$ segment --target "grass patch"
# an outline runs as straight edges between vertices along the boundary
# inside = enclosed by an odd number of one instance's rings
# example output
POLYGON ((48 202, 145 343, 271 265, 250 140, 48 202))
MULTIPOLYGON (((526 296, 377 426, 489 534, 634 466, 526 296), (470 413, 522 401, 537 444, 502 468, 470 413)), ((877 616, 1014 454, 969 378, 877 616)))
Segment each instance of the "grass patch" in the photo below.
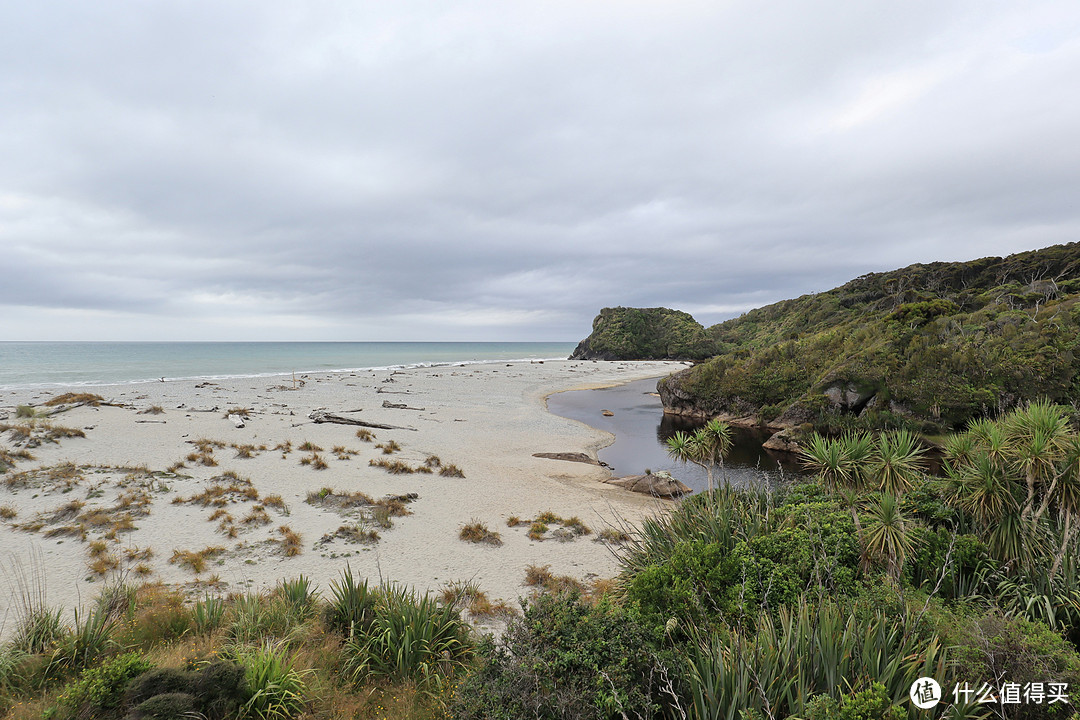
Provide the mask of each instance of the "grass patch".
POLYGON ((375 447, 382 450, 383 454, 391 454, 399 451, 402 449, 399 443, 391 439, 389 442, 385 443, 376 444, 375 447))
POLYGON ((462 526, 459 532, 459 538, 464 541, 474 543, 482 543, 497 546, 502 546, 503 542, 499 533, 491 531, 485 524, 477 520, 473 521, 462 526))
POLYGON ((283 554, 287 557, 293 557, 302 553, 302 536, 294 531, 288 525, 283 525, 278 528, 278 533, 282 536, 279 540, 283 554))
POLYGON ((465 478, 464 472, 454 464, 449 464, 441 467, 439 471, 439 475, 445 477, 450 477, 465 478))
POLYGON ((600 531, 597 536, 597 541, 612 544, 619 544, 627 542, 631 539, 628 533, 620 529, 609 527, 600 531))
POLYGON ((201 550, 195 551, 174 549, 173 554, 169 561, 170 564, 175 564, 189 569, 197 575, 205 571, 208 560, 221 555, 225 553, 225 548, 221 546, 209 546, 201 550))

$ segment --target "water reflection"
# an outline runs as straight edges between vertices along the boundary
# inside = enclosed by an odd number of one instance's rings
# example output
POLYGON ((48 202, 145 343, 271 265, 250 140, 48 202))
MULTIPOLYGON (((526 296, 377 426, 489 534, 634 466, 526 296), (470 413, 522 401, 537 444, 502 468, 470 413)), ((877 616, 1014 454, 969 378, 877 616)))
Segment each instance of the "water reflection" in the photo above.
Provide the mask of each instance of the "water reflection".
MULTIPOLYGON (((693 432, 703 421, 662 414, 662 406, 655 392, 656 380, 644 380, 613 388, 556 393, 548 398, 548 409, 555 414, 576 420, 613 434, 616 441, 599 451, 598 458, 610 465, 617 476, 643 473, 646 469, 667 471, 696 491, 703 490, 707 483, 706 473, 696 465, 677 463, 668 454, 665 440, 679 431, 693 432), (611 412, 610 417, 603 414, 604 410, 611 412)), ((798 464, 785 455, 775 455, 761 447, 769 433, 751 429, 735 429, 733 448, 726 461, 722 475, 730 483, 740 486, 775 484, 799 472, 798 464)))

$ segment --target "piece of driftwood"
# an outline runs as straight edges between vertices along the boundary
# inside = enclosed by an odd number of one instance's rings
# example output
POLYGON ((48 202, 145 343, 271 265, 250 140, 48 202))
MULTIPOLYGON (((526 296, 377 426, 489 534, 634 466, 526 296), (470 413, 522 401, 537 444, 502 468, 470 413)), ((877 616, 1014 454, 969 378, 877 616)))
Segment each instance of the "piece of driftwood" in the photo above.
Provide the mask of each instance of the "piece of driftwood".
POLYGON ((382 403, 382 408, 393 409, 401 409, 419 411, 423 411, 427 408, 421 408, 411 407, 406 404, 402 403, 393 403, 385 399, 382 403))
POLYGON ((67 404, 61 404, 50 410, 46 411, 36 410, 36 416, 40 418, 49 417, 80 407, 89 405, 98 406, 123 407, 121 404, 99 400, 90 400, 67 404))
POLYGON ((242 416, 238 414, 229 414, 228 419, 234 423, 235 427, 240 428, 245 428, 245 422, 242 416))
POLYGON ((605 464, 584 453, 576 452, 562 452, 556 453, 546 452, 544 453, 533 453, 534 457, 584 463, 587 464, 601 466, 605 464))
POLYGON ((353 425, 375 429, 394 430, 407 430, 416 431, 416 428, 398 426, 369 422, 354 418, 344 417, 340 415, 323 411, 313 411, 308 418, 317 424, 326 423, 349 425, 353 425))
POLYGON ((166 424, 168 421, 160 420, 136 420, 135 423, 140 424, 166 424))

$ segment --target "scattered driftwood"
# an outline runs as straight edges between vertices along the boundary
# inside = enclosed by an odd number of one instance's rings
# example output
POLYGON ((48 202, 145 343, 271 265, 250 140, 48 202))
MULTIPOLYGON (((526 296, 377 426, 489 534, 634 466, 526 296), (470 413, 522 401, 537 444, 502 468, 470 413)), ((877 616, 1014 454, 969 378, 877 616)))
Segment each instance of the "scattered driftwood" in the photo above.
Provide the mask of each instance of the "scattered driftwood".
POLYGON ((634 475, 618 478, 611 478, 603 482, 615 485, 631 491, 649 495, 658 498, 674 499, 690 493, 690 488, 665 472, 659 472, 654 474, 634 475))
POLYGON ((164 420, 136 420, 135 423, 140 424, 165 424, 168 422, 164 420))
POLYGON ((595 459, 585 453, 573 452, 561 452, 557 453, 534 453, 533 457, 577 462, 599 466, 606 466, 606 464, 595 459))
POLYGON ((126 407, 121 403, 117 403, 112 401, 96 400, 88 400, 67 404, 61 404, 48 411, 37 410, 34 415, 39 418, 50 417, 79 407, 88 406, 126 407))
POLYGON ((383 424, 364 421, 354 418, 344 417, 340 415, 323 411, 314 411, 307 417, 317 424, 326 423, 361 426, 374 429, 395 430, 407 430, 416 431, 416 428, 383 424))
POLYGON ((402 403, 392 403, 385 399, 382 403, 382 408, 393 409, 401 409, 419 411, 423 411, 427 408, 421 408, 411 407, 406 404, 402 403))
POLYGON ((396 391, 388 390, 382 387, 376 387, 376 394, 411 394, 411 391, 407 390, 403 391, 396 391))

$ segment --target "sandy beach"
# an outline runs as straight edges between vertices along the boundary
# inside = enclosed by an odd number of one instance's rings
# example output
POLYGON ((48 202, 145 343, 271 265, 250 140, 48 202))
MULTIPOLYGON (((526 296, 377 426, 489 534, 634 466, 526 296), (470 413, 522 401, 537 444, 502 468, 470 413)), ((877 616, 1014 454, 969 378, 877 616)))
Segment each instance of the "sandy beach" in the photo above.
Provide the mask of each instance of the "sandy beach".
POLYGON ((105 583, 151 581, 185 586, 194 594, 257 590, 303 573, 325 590, 348 563, 357 576, 401 582, 424 591, 455 581, 473 580, 491 597, 517 605, 528 565, 550 565, 552 572, 585 580, 612 576, 617 568, 609 545, 596 539, 601 529, 621 521, 632 523, 657 509, 658 501, 601 483, 610 473, 595 465, 533 457, 540 452, 583 452, 594 456, 613 436, 546 412, 545 397, 553 392, 611 385, 665 374, 684 365, 678 363, 549 361, 452 366, 398 370, 213 381, 170 381, 133 385, 4 392, 0 399, 0 419, 9 426, 28 423, 15 417, 17 405, 32 405, 40 412, 45 401, 67 390, 100 394, 110 405, 76 407, 33 422, 35 429, 27 440, 8 430, 0 434, 0 449, 30 453, 0 477, 0 620, 9 630, 14 621, 12 591, 20 590, 20 577, 43 567, 49 605, 72 609, 93 599, 105 583), (590 534, 563 533, 555 523, 541 540, 528 538, 528 524, 508 528, 508 518, 533 519, 545 511, 582 520, 590 534), (372 429, 369 441, 357 436, 358 426, 312 422, 310 414, 320 410, 399 429, 372 429), (460 527, 475 520, 500 535, 501 546, 459 540, 460 527), (247 410, 243 428, 226 415, 237 407, 247 410), (372 463, 381 462, 416 471, 396 474, 372 463), (86 434, 67 437, 64 428, 86 434))

